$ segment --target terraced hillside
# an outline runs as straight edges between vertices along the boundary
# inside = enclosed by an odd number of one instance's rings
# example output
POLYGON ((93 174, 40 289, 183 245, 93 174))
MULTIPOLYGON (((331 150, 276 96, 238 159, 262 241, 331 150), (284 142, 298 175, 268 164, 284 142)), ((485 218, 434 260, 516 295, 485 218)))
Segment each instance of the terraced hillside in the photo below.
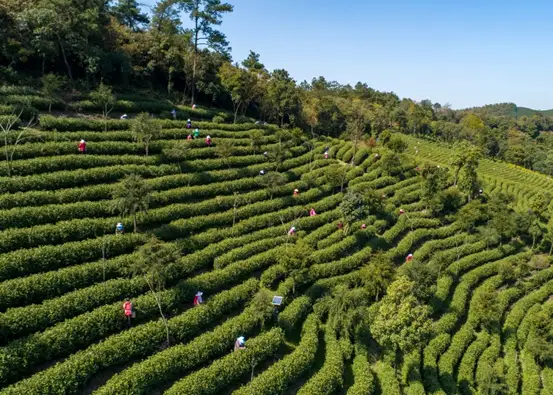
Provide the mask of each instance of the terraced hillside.
MULTIPOLYGON (((28 132, 25 140, 14 146, 18 131, 11 132, 6 140, 14 161, 2 162, 0 182, 0 394, 130 394, 153 393, 182 394, 327 394, 338 393, 359 394, 488 393, 498 387, 504 393, 553 394, 553 374, 548 361, 535 354, 541 331, 535 315, 550 316, 553 275, 548 259, 528 248, 523 235, 489 235, 476 230, 478 219, 467 225, 464 201, 434 211, 427 200, 428 179, 409 156, 393 154, 383 147, 354 149, 351 143, 286 134, 272 126, 216 124, 192 119, 202 136, 190 142, 184 121, 157 121, 163 130, 146 150, 129 129, 133 121, 117 120, 103 121, 42 116, 39 132, 28 132), (376 330, 375 316, 398 320, 396 309, 384 312, 396 291, 401 297, 396 307, 429 308, 427 323, 404 322, 406 333, 415 327, 425 334, 415 346, 392 348, 376 330), (128 269, 142 256, 140 248, 154 236, 177 249, 180 255, 166 270, 165 289, 153 295, 144 276, 132 276, 128 269), (140 175, 151 190, 148 211, 139 215, 136 233, 132 216, 122 217, 112 209, 112 199, 127 174, 140 175), (365 198, 366 210, 346 222, 344 201, 354 196, 365 198), (129 328, 122 306, 129 296, 137 313, 129 328), (246 336, 246 349, 232 351, 237 336, 246 336), (274 309, 269 302, 273 295, 283 296, 283 305, 274 309), (77 141, 87 140, 87 154, 77 154, 77 141), (193 297, 201 289, 205 303, 193 307, 193 297), (173 161, 167 150, 178 150, 186 159, 173 161), (115 235, 116 223, 122 222, 127 232, 115 235), (274 173, 282 174, 282 182, 267 182, 274 173), (167 317, 170 343, 159 310, 167 317), (214 144, 209 148, 203 139, 209 134, 214 144)), ((523 202, 536 190, 549 191, 548 179, 484 161, 479 174, 495 189, 512 188, 523 202)), ((417 140, 420 157, 447 165, 448 151, 417 140)))
MULTIPOLYGON (((478 168, 478 174, 487 191, 491 193, 499 193, 497 192, 509 193, 517 197, 517 202, 521 208, 531 200, 533 196, 539 193, 553 193, 553 180, 547 176, 527 169, 523 167, 500 161, 494 161, 487 159, 482 159, 478 168)), ((445 144, 422 139, 406 135, 401 135, 409 144, 408 153, 418 160, 430 162, 444 166, 449 166, 454 155, 453 149, 445 144)))

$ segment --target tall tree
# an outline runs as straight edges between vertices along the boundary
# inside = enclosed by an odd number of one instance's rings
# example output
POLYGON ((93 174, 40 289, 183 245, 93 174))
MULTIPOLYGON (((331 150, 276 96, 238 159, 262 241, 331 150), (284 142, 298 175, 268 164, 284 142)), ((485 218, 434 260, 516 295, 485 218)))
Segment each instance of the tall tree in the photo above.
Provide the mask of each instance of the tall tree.
POLYGON ((259 54, 255 52, 250 50, 250 52, 247 58, 243 61, 242 62, 242 66, 249 70, 249 71, 254 72, 258 74, 261 74, 266 72, 265 66, 260 61, 260 56, 259 54))
POLYGON ((161 125, 153 120, 149 113, 142 112, 137 115, 131 122, 131 131, 134 140, 144 145, 145 151, 145 155, 148 156, 149 152, 149 148, 151 141, 158 139, 160 137, 161 129, 161 125))
POLYGON ((233 11, 233 6, 220 0, 174 0, 184 12, 188 13, 193 23, 193 27, 191 29, 194 51, 192 77, 191 103, 194 104, 195 100, 197 64, 198 60, 198 55, 200 46, 206 46, 211 49, 218 52, 227 53, 230 49, 226 36, 221 32, 214 29, 214 26, 218 26, 222 24, 222 18, 225 13, 229 13, 233 11))
POLYGON ((53 74, 47 74, 42 77, 42 86, 41 90, 43 94, 49 101, 48 112, 51 112, 52 103, 57 100, 61 99, 63 92, 63 88, 65 83, 64 79, 60 76, 53 74))
POLYGON ((389 258, 383 254, 377 254, 373 257, 372 257, 369 263, 361 269, 360 274, 361 281, 363 286, 373 298, 377 301, 379 300, 380 296, 384 294, 386 290, 393 280, 395 273, 393 264, 389 258))
POLYGON ((351 162, 351 166, 353 166, 355 156, 359 143, 362 141, 370 123, 370 114, 366 105, 366 104, 358 100, 354 100, 351 104, 347 111, 346 120, 346 135, 353 145, 353 154, 351 162))
POLYGON ((165 285, 169 268, 180 256, 179 250, 176 245, 162 242, 155 237, 139 248, 138 253, 138 259, 133 260, 129 269, 133 276, 142 276, 147 284, 157 304, 166 332, 167 345, 170 345, 170 333, 168 324, 164 313, 161 299, 159 294, 163 289, 165 285))
POLYGON ((123 179, 119 187, 114 190, 112 195, 114 200, 113 203, 113 210, 120 213, 121 216, 129 215, 133 217, 134 231, 135 233, 137 230, 137 215, 147 211, 149 206, 150 201, 151 187, 138 175, 134 174, 128 176, 123 179))
POLYGON ((253 100, 258 96, 259 92, 257 84, 257 76, 251 72, 229 63, 224 63, 219 70, 219 76, 222 85, 227 91, 230 94, 234 110, 234 122, 236 123, 237 117, 240 111, 246 112, 251 101, 253 100))
POLYGON ((147 14, 140 11, 139 4, 136 0, 117 0, 116 4, 111 7, 111 11, 120 23, 127 26, 134 31, 140 30, 142 26, 146 25, 150 22, 149 18, 147 14))
POLYGON ((339 206, 339 209, 342 215, 345 225, 344 231, 347 233, 355 221, 360 220, 367 216, 369 213, 369 208, 362 194, 348 190, 339 206))
POLYGON ((388 287, 386 296, 379 302, 376 315, 370 325, 371 333, 376 341, 383 346, 388 347, 395 351, 397 363, 399 351, 407 353, 419 347, 426 339, 430 333, 431 327, 430 314, 431 310, 429 306, 420 303, 414 295, 413 292, 415 284, 405 276, 401 276, 388 287))
POLYGON ((104 120, 104 128, 107 132, 107 121, 109 115, 113 109, 116 102, 116 98, 112 91, 112 88, 106 85, 102 82, 94 91, 90 93, 90 97, 93 102, 97 105, 101 107, 102 111, 102 116, 104 120))
POLYGON ((215 148, 215 152, 217 156, 221 158, 227 165, 230 170, 231 166, 231 162, 230 159, 233 155, 235 151, 235 144, 234 140, 224 139, 225 140, 220 140, 217 144, 215 148))
POLYGON ((278 120, 279 125, 283 126, 287 115, 291 122, 295 114, 299 108, 300 99, 295 80, 289 75, 288 71, 281 69, 273 71, 267 84, 267 90, 265 96, 266 106, 270 107, 270 113, 273 119, 278 120))

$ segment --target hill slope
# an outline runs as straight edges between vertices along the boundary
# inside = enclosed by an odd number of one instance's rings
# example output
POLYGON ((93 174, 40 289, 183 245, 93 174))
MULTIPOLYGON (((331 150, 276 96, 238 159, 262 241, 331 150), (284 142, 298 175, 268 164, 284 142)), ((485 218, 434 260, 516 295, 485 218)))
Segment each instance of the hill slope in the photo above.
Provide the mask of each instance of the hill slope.
POLYGON ((392 393, 471 392, 484 389, 491 379, 525 393, 551 390, 551 368, 536 362, 531 341, 539 333, 531 316, 550 313, 553 272, 546 259, 527 246, 528 236, 485 232, 504 213, 515 216, 510 204, 494 212, 493 191, 509 191, 517 195, 515 206, 524 210, 538 192, 553 190, 549 178, 501 163, 482 161, 478 170, 486 185, 486 197, 476 198, 484 216, 466 225, 467 204, 449 183, 428 198, 429 175, 440 171, 424 162, 447 165, 452 152, 446 147, 407 136, 407 155, 397 155, 382 147, 354 149, 351 143, 336 139, 310 140, 269 126, 217 124, 193 120, 202 137, 189 141, 185 121, 153 121, 164 127, 146 157, 144 144, 135 141, 130 121, 114 119, 105 124, 102 120, 42 117, 39 131, 29 132, 24 143, 9 146, 14 160, 0 165, 0 226, 0 394, 50 394, 75 393, 122 394, 159 393, 177 394, 328 393, 392 393), (165 289, 153 295, 144 276, 131 277, 128 268, 141 259, 142 247, 154 235, 180 254, 166 272, 165 289), (119 182, 128 174, 140 175, 151 190, 148 211, 138 216, 138 231, 133 233, 133 217, 112 211, 114 193, 125 186, 119 182), (402 344, 397 360, 386 332, 397 323, 404 333, 425 333, 415 348, 402 344), (129 328, 121 305, 129 296, 137 312, 129 328), (246 350, 231 351, 238 336, 246 336, 246 350), (87 154, 77 154, 77 140, 88 141, 87 154), (283 296, 283 304, 275 310, 270 303, 272 295, 283 296), (192 306, 193 296, 203 290, 204 305, 192 306), (166 343, 166 332, 159 306, 167 318, 170 344, 166 343), (434 197, 444 198, 447 207, 433 207, 434 197), (116 222, 122 222, 127 232, 114 235, 116 222), (208 148, 204 139, 209 133, 214 144, 208 148))

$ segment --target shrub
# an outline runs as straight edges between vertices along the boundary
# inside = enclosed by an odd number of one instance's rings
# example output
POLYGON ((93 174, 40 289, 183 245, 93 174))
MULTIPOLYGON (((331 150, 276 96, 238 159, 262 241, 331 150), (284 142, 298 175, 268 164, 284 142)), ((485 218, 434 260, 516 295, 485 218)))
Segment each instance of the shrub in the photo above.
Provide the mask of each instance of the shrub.
POLYGON ((313 364, 319 343, 318 337, 320 322, 318 317, 313 313, 308 316, 303 325, 300 343, 291 354, 285 356, 251 381, 234 392, 237 395, 268 394, 283 393, 290 383, 294 382, 298 378, 313 364))
POLYGON ((225 119, 219 115, 215 115, 212 120, 212 122, 217 124, 224 123, 225 119))

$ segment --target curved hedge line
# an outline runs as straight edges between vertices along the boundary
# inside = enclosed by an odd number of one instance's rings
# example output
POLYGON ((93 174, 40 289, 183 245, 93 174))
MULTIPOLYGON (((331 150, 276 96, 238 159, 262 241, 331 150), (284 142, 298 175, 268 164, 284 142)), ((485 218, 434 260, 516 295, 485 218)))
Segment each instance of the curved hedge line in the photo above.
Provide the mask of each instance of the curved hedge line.
MULTIPOLYGON (((137 358, 142 358, 158 351, 166 339, 164 326, 161 319, 135 327, 107 338, 103 341, 72 355, 66 360, 6 389, 6 393, 42 394, 46 389, 50 393, 78 393, 94 375, 105 369, 125 363, 137 358)), ((252 279, 227 291, 222 292, 209 299, 204 305, 188 310, 184 313, 167 321, 174 341, 182 342, 201 332, 205 326, 232 310, 238 308, 258 290, 258 282, 252 279)), ((38 334, 26 340, 26 344, 17 341, 0 350, 3 355, 2 360, 9 355, 9 363, 1 365, 0 376, 4 382, 28 370, 33 365, 46 358, 68 354, 71 350, 65 350, 63 339, 50 330, 42 334, 38 334), (56 347, 53 352, 43 344, 56 339, 56 347)), ((58 334, 71 330, 71 326, 59 328, 58 334)), ((124 320, 119 310, 120 321, 124 320)))
POLYGON ((300 342, 294 351, 274 364, 247 384, 234 392, 233 395, 270 394, 280 394, 284 392, 290 383, 298 378, 313 364, 319 344, 319 338, 318 338, 320 322, 315 313, 311 313, 304 322, 300 342))
POLYGON ((224 388, 252 370, 252 361, 261 362, 273 355, 284 342, 284 334, 281 328, 274 328, 268 332, 260 335, 246 342, 246 349, 238 352, 234 352, 221 359, 214 362, 208 367, 199 370, 187 376, 176 383, 164 393, 168 395, 175 394, 173 395, 185 394, 204 395, 217 394, 224 390, 224 388))
POLYGON ((353 360, 352 367, 354 379, 354 384, 347 390, 347 395, 363 395, 372 394, 375 389, 374 377, 370 369, 370 364, 368 360, 368 354, 366 350, 360 346, 355 346, 355 357, 353 360))
POLYGON ((193 367, 203 364, 227 351, 232 350, 235 339, 240 335, 249 335, 260 325, 260 313, 251 307, 246 309, 239 316, 229 319, 214 329, 195 338, 187 344, 173 346, 131 366, 122 372, 116 374, 101 387, 97 390, 96 394, 142 394, 150 392, 165 383, 171 382, 177 379, 193 367))

